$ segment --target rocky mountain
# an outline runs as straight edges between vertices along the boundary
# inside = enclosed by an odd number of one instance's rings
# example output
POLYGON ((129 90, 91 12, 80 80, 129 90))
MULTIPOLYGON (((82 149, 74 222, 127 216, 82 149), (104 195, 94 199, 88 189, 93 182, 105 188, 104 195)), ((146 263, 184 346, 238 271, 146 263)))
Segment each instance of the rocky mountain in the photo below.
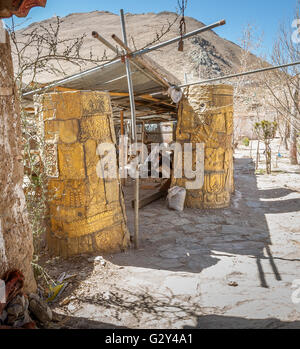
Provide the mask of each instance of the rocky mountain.
MULTIPOLYGON (((212 31, 208 31, 184 41, 184 52, 179 52, 177 44, 172 45, 151 53, 149 56, 183 82, 187 76, 189 82, 205 78, 213 77, 226 73, 239 71, 243 52, 239 46, 223 38, 212 31)), ((109 41, 114 43, 110 36, 115 33, 121 38, 120 16, 109 12, 98 11, 89 13, 73 13, 61 19, 60 30, 60 39, 78 38, 85 34, 82 47, 82 53, 87 59, 92 51, 94 57, 101 57, 105 55, 109 58, 114 57, 114 53, 109 52, 101 43, 92 38, 91 32, 95 30, 109 41)), ((127 30, 131 49, 141 48, 156 40, 162 32, 166 32, 161 41, 173 38, 179 35, 179 21, 176 14, 171 12, 160 12, 162 13, 126 14, 127 30)), ((32 24, 26 28, 18 32, 18 36, 23 40, 20 34, 28 34, 42 26, 55 28, 56 17, 44 21, 32 24)), ((186 17, 187 33, 205 25, 201 22, 190 17, 186 17)), ((37 77, 38 82, 46 83, 60 78, 59 74, 51 74, 44 72, 37 77)), ((65 75, 69 75, 77 72, 80 67, 70 64, 64 64, 65 75)), ((250 55, 251 64, 255 64, 257 60, 256 56, 250 55)), ((79 69, 85 70, 92 65, 87 64, 79 69)), ((28 48, 26 53, 30 55, 34 48, 28 48)), ((222 34, 222 27, 215 29, 218 33, 222 34)))
MULTIPOLYGON (((261 67, 261 62, 259 58, 246 52, 238 45, 221 37, 222 27, 192 37, 184 42, 184 52, 179 52, 177 43, 153 52, 148 55, 153 60, 176 77, 182 84, 186 81, 191 82, 237 72, 252 68, 261 67)), ((70 44, 69 39, 79 40, 83 37, 80 54, 87 59, 92 58, 111 60, 117 55, 91 36, 92 31, 96 31, 115 46, 116 46, 110 35, 115 34, 122 38, 120 19, 119 15, 103 11, 97 11, 88 13, 74 13, 60 19, 59 30, 59 40, 64 42, 57 50, 62 53, 70 44)), ((179 36, 179 20, 176 14, 171 12, 136 14, 127 13, 126 18, 129 46, 134 50, 142 48, 150 44, 168 40, 179 36)), ((258 92, 253 90, 257 88, 254 75, 234 82, 230 80, 225 83, 235 83, 235 111, 236 127, 235 134, 238 139, 244 136, 252 137, 253 122, 261 118, 273 117, 269 110, 263 110, 258 117, 258 110, 252 106, 257 102, 258 92)), ((41 66, 33 81, 45 84, 88 69, 96 65, 88 61, 79 65, 64 62, 57 65, 53 64, 54 69, 50 71, 41 66)), ((57 18, 53 17, 44 21, 31 24, 27 28, 17 31, 17 41, 23 42, 34 33, 42 36, 48 30, 55 32, 57 28, 57 18)), ((187 33, 202 27, 206 24, 190 17, 186 17, 186 23, 187 33)), ((24 60, 33 59, 39 49, 38 45, 32 45, 25 48, 24 60)), ((25 84, 31 81, 32 74, 24 75, 22 80, 25 84)), ((16 72, 18 67, 16 53, 14 59, 16 72)), ((41 54, 47 56, 47 50, 41 54)))

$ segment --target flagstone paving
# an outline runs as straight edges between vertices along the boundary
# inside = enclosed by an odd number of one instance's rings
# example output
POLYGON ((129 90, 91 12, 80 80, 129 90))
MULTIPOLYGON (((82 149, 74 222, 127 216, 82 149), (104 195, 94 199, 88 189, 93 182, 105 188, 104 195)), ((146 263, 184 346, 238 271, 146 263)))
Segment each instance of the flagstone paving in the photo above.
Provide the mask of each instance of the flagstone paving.
MULTIPOLYGON (((106 266, 87 262, 87 257, 83 256, 72 261, 49 262, 48 269, 53 276, 68 268, 68 272, 80 274, 53 308, 55 312, 68 316, 63 326, 70 328, 113 328, 117 327, 142 328, 300 328, 300 300, 295 293, 300 286, 300 166, 288 166, 288 159, 282 158, 279 166, 281 170, 269 175, 255 175, 255 166, 247 150, 238 150, 235 156, 235 169, 236 191, 230 208, 222 210, 209 210, 203 211, 188 209, 181 213, 168 210, 165 200, 160 200, 141 210, 141 246, 138 251, 132 250, 112 256, 105 256, 106 266)), ((129 227, 133 228, 133 213, 129 211, 129 227)))

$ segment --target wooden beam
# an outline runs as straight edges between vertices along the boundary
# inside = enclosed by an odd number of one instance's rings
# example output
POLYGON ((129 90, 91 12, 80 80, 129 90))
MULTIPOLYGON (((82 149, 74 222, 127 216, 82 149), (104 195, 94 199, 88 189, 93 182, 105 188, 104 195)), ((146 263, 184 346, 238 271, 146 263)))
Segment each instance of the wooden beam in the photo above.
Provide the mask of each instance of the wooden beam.
MULTIPOLYGON (((160 104, 165 105, 169 107, 176 108, 176 105, 168 103, 164 101, 153 97, 149 94, 135 94, 135 97, 138 98, 150 101, 152 101, 156 104, 160 104)), ((111 97, 124 97, 124 98, 129 96, 129 94, 127 93, 110 92, 111 97)))
POLYGON ((35 109, 31 107, 25 107, 24 110, 25 111, 29 113, 34 113, 35 111, 35 109))
MULTIPOLYGON (((168 192, 166 191, 159 191, 155 193, 150 195, 150 196, 145 197, 139 200, 139 209, 143 208, 152 203, 166 196, 168 192)), ((132 203, 132 207, 135 208, 135 202, 133 199, 132 203)))
POLYGON ((118 49, 111 44, 104 38, 95 31, 93 31, 92 34, 93 37, 95 38, 110 49, 118 55, 119 55, 119 53, 118 49))
POLYGON ((153 96, 147 95, 142 95, 137 97, 145 100, 151 101, 157 104, 160 104, 165 105, 169 107, 176 108, 176 106, 174 105, 163 101, 152 97, 153 96))
POLYGON ((128 97, 129 95, 129 93, 119 92, 109 92, 110 96, 111 96, 115 97, 113 96, 119 97, 117 96, 124 97, 128 97))
POLYGON ((54 91, 63 92, 77 92, 81 90, 79 90, 73 89, 60 86, 57 86, 50 89, 50 90, 54 91))
POLYGON ((154 113, 152 112, 146 112, 137 114, 137 117, 142 117, 156 115, 160 115, 166 113, 166 111, 164 110, 159 110, 154 113))
POLYGON ((124 136, 125 135, 124 128, 124 111, 121 111, 120 114, 121 129, 121 136, 124 136))
MULTIPOLYGON (((153 111, 149 111, 141 112, 137 113, 137 117, 152 116, 164 114, 173 114, 165 110, 159 109, 161 110, 153 111)), ((124 115, 125 118, 129 118, 131 116, 129 115, 124 115)), ((176 115, 175 113, 174 115, 176 115)))
POLYGON ((165 109, 167 113, 169 110, 168 106, 162 105, 164 104, 158 105, 156 102, 154 105, 152 101, 147 99, 143 99, 143 100, 136 101, 136 104, 139 105, 148 107, 149 109, 153 109, 154 111, 158 109, 165 109))

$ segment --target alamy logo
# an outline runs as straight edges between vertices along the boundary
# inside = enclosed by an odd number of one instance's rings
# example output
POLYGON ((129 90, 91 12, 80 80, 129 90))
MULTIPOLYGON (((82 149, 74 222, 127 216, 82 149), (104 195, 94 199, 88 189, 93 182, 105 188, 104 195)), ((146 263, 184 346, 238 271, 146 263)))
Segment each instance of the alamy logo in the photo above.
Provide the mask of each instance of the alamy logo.
POLYGON ((1 19, 0 21, 0 44, 5 44, 6 42, 6 31, 4 27, 3 21, 1 19))
POLYGON ((2 280, 0 280, 0 304, 5 304, 6 302, 6 297, 5 282, 2 280))
POLYGON ((293 43, 298 44, 300 43, 300 19, 295 19, 292 23, 292 28, 296 29, 293 31, 292 38, 293 43))
POLYGON ((292 286, 293 289, 296 289, 292 294, 291 298, 293 303, 293 304, 297 305, 300 304, 300 280, 298 279, 296 280, 294 280, 292 286))
POLYGON ((204 169, 205 147, 204 143, 192 144, 184 144, 184 146, 178 143, 174 143, 170 145, 166 144, 151 144, 150 155, 148 148, 145 144, 141 143, 132 144, 128 147, 128 137, 121 137, 118 151, 113 143, 102 143, 97 146, 97 155, 101 158, 97 165, 97 177, 104 179, 115 179, 119 177, 124 178, 128 178, 128 174, 132 179, 139 178, 163 178, 167 179, 171 178, 172 171, 175 179, 185 179, 185 185, 187 190, 197 190, 202 188, 204 184, 204 169), (117 150, 119 154, 119 167, 117 163, 117 150), (173 155, 173 161, 170 160, 173 155), (132 160, 128 161, 129 157, 132 160))

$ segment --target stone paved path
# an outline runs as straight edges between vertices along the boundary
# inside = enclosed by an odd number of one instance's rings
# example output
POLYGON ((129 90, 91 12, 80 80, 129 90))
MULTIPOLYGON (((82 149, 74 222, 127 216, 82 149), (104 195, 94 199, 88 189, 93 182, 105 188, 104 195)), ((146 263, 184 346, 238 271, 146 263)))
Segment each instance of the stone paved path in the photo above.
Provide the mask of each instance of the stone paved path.
MULTIPOLYGON (((168 210, 163 199, 141 210, 141 232, 142 242, 140 251, 131 251, 113 256, 104 256, 107 261, 106 266, 96 265, 80 267, 81 280, 68 296, 71 300, 66 306, 58 305, 53 310, 70 316, 66 326, 76 328, 128 327, 133 328, 293 328, 300 328, 300 304, 293 304, 292 295, 298 288, 292 289, 292 285, 300 287, 300 273, 300 182, 299 167, 288 166, 287 159, 283 159, 280 167, 283 171, 276 172, 272 175, 255 175, 255 166, 247 151, 239 151, 236 155, 235 167, 236 191, 230 208, 223 210, 200 211, 188 209, 181 213, 168 210)), ((76 270, 76 263, 68 266, 70 271, 76 270)), ((129 212, 129 221, 132 226, 132 213, 129 212)), ((85 265, 83 256, 78 265, 85 265)), ((63 263, 60 268, 67 268, 63 263)))

